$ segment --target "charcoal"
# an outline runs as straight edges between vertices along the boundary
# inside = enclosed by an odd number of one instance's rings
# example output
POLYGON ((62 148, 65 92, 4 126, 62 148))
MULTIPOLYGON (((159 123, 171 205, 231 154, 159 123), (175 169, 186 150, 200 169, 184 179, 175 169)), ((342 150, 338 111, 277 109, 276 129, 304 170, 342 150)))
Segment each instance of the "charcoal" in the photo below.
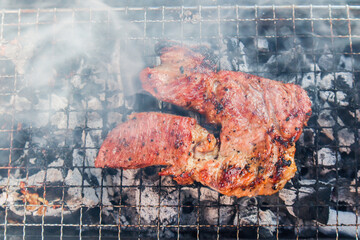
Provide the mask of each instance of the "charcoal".
MULTIPOLYGON (((100 214, 99 207, 84 207, 82 210, 82 222, 85 224, 93 225, 101 223, 99 222, 100 218, 100 214)), ((86 230, 85 231, 91 230, 92 227, 88 227, 84 229, 86 230)))
POLYGON ((289 189, 283 188, 285 189, 280 190, 279 192, 279 196, 284 202, 286 206, 286 208, 291 215, 295 216, 294 210, 293 207, 292 207, 296 200, 297 196, 295 188, 289 189))
POLYGON ((197 205, 198 199, 198 189, 194 188, 184 187, 180 189, 180 202, 182 205, 191 206, 197 205))
POLYGON ((87 102, 88 109, 95 110, 101 110, 102 108, 102 104, 100 100, 101 99, 99 99, 95 97, 90 97, 88 101, 87 102))
MULTIPOLYGON (((146 168, 141 172, 142 176, 142 181, 143 185, 158 186, 160 178, 159 174, 158 176, 159 168, 160 167, 154 166, 152 167, 148 167, 146 168)), ((139 172, 138 177, 140 174, 139 172)))
MULTIPOLYGON (((129 208, 125 208, 126 210, 125 210, 123 215, 120 216, 120 218, 116 218, 116 219, 120 219, 120 224, 124 225, 127 226, 125 225, 130 225, 130 223, 128 221, 126 216, 128 216, 128 218, 131 218, 133 216, 130 211, 127 210, 129 208)), ((135 211, 134 209, 133 211, 135 211)))
POLYGON ((304 188, 304 190, 308 192, 301 193, 303 192, 299 193, 299 200, 295 201, 294 205, 296 209, 295 214, 300 218, 306 220, 311 220, 316 219, 322 223, 326 223, 327 217, 327 212, 329 211, 329 207, 331 188, 327 186, 322 187, 317 187, 316 191, 311 188, 304 188))
POLYGON ((106 127, 109 129, 113 129, 116 125, 121 123, 122 117, 123 117, 121 113, 117 112, 108 112, 107 117, 107 123, 106 127))
POLYGON ((101 188, 96 188, 96 192, 100 199, 102 205, 109 206, 105 208, 104 209, 102 212, 107 215, 108 215, 113 211, 112 202, 113 195, 111 194, 109 194, 109 192, 108 188, 105 187, 101 188))
POLYGON ((96 112, 89 112, 87 115, 87 126, 90 128, 102 128, 103 126, 103 120, 100 114, 96 112))
POLYGON ((233 205, 236 201, 236 197, 231 197, 223 195, 220 195, 220 203, 226 205, 233 205))
MULTIPOLYGON (((69 96, 69 108, 72 110, 83 111, 85 108, 86 110, 86 102, 84 99, 84 95, 83 97, 80 91, 81 90, 73 90, 69 96)), ((77 123, 81 123, 80 121, 77 123)))
POLYGON ((338 88, 343 89, 349 89, 353 88, 354 84, 354 74, 350 72, 337 72, 336 74, 335 72, 336 83, 338 88))
POLYGON ((15 109, 18 111, 23 111, 30 110, 31 106, 31 100, 25 97, 24 97, 17 95, 18 96, 13 96, 11 101, 14 105, 15 109))
POLYGON ((205 187, 201 187, 203 188, 200 188, 200 201, 206 201, 210 203, 213 202, 217 202, 218 200, 218 196, 219 196, 218 192, 215 191, 211 189, 205 187))
POLYGON ((352 71, 353 64, 351 58, 351 57, 343 55, 341 55, 340 60, 338 64, 337 70, 338 69, 340 71, 352 71))
POLYGON ((127 206, 134 206, 139 204, 140 194, 140 193, 139 189, 135 188, 130 188, 126 187, 122 189, 121 196, 121 201, 120 203, 127 206))
MULTIPOLYGON (((219 224, 227 225, 231 224, 234 220, 236 216, 235 217, 236 212, 235 208, 232 206, 222 206, 224 207, 220 207, 219 212, 219 224)), ((217 222, 216 223, 217 225, 217 222)))
MULTIPOLYGON (((58 184, 63 181, 63 177, 62 172, 58 169, 50 168, 46 170, 48 171, 42 170, 35 174, 28 177, 19 175, 20 171, 16 171, 11 175, 9 180, 17 187, 10 187, 8 194, 4 191, 0 196, 0 204, 5 204, 5 200, 10 207, 10 209, 15 215, 20 216, 24 216, 24 207, 17 207, 12 205, 20 204, 17 202, 22 201, 23 197, 19 190, 20 183, 23 182, 32 190, 29 192, 39 192, 39 190, 43 189, 43 185, 45 181, 52 184, 58 184)), ((47 213, 51 216, 61 216, 61 208, 55 208, 47 207, 47 213)), ((38 217, 42 215, 41 212, 37 212, 37 208, 35 211, 26 211, 26 215, 32 215, 38 217)), ((51 198, 56 199, 54 198, 61 199, 61 191, 57 196, 51 197, 51 193, 46 199, 50 200, 51 198)), ((7 184, 1 181, 0 184, 5 185, 7 184)), ((7 179, 3 179, 2 181, 7 181, 7 179)), ((42 196, 41 192, 38 196, 42 196)))
POLYGON ((331 71, 333 69, 333 65, 334 59, 333 55, 326 53, 322 55, 321 56, 318 60, 318 65, 322 71, 331 71))
POLYGON ((319 165, 328 166, 334 166, 338 163, 341 162, 341 158, 339 153, 329 148, 321 148, 318 152, 318 163, 319 165))
POLYGON ((141 217, 141 221, 145 224, 152 224, 157 221, 160 221, 160 224, 163 225, 174 224, 177 219, 177 207, 161 207, 160 209, 156 206, 160 205, 172 206, 170 205, 176 206, 177 202, 176 200, 177 196, 177 192, 173 190, 167 191, 166 193, 162 193, 163 197, 159 198, 158 192, 154 188, 150 187, 146 187, 141 193, 141 203, 144 207, 141 208, 139 213, 141 217))
POLYGON ((144 187, 144 189, 142 189, 140 194, 141 204, 145 206, 149 206, 158 205, 160 200, 157 192, 155 191, 157 190, 152 187, 144 187))
POLYGON ((312 237, 316 236, 317 232, 317 230, 315 224, 311 221, 299 219, 298 225, 299 225, 298 229, 297 229, 299 237, 307 239, 311 239, 312 237))
POLYGON ((108 96, 107 101, 108 101, 107 105, 108 103, 107 107, 111 109, 111 108, 115 109, 121 107, 124 103, 124 95, 123 93, 115 92, 111 92, 108 96))
POLYGON ((50 116, 50 123, 52 126, 56 126, 57 129, 66 129, 67 125, 67 117, 65 113, 63 112, 56 112, 50 116))
POLYGON ((32 57, 34 50, 33 33, 28 33, 24 39, 16 39, 13 41, 7 41, 1 40, 0 45, 3 49, 6 49, 1 55, 11 60, 16 68, 16 72, 19 74, 24 74, 26 68, 27 60, 32 57), (27 41, 24 40, 27 39, 27 41))
POLYGON ((200 224, 209 225, 214 225, 218 224, 219 215, 218 211, 219 211, 218 207, 207 207, 204 205, 211 205, 211 203, 203 203, 203 205, 200 209, 201 216, 200 217, 200 224))
POLYGON ((355 189, 356 188, 348 185, 353 184, 355 184, 349 181, 348 178, 340 178, 338 182, 338 186, 336 186, 333 190, 331 197, 332 202, 340 204, 339 209, 339 210, 351 212, 355 211, 357 210, 353 208, 357 203, 358 193, 356 193, 355 189))
MULTIPOLYGON (((81 186, 83 178, 81 172, 77 169, 73 169, 75 170, 69 170, 68 174, 65 179, 65 184, 69 186, 75 186, 73 187, 69 187, 66 193, 65 200, 66 198, 67 207, 72 211, 74 211, 80 208, 81 204, 83 204, 89 207, 94 206, 96 206, 99 202, 100 201, 98 196, 95 190, 91 187, 85 187, 82 189, 83 188, 78 186, 80 185, 81 186)), ((85 181, 84 181, 84 185, 90 185, 85 181)))
POLYGON ((263 210, 257 208, 257 202, 256 198, 243 198, 239 200, 239 216, 234 219, 234 225, 238 225, 238 219, 239 217, 239 222, 240 226, 247 225, 259 225, 259 233, 262 238, 269 238, 273 237, 276 229, 276 215, 272 211, 268 210, 263 211, 263 210))
POLYGON ((140 182, 139 178, 137 177, 138 175, 137 173, 141 171, 138 169, 132 169, 130 170, 123 171, 123 176, 122 178, 123 182, 122 184, 126 186, 126 185, 131 186, 138 186, 140 182))
POLYGON ((303 130, 303 134, 304 135, 300 136, 298 144, 299 148, 299 150, 303 149, 299 146, 310 146, 313 144, 314 144, 315 139, 314 138, 315 134, 313 129, 305 129, 303 130))
MULTIPOLYGON (((61 170, 54 168, 48 168, 46 171, 46 182, 51 183, 62 182, 63 180, 63 175, 61 171, 61 170)), ((30 177, 28 183, 29 185, 33 185, 30 181, 30 177)), ((59 162, 60 161, 57 161, 57 165, 59 162)), ((40 179, 42 178, 37 178, 40 179)))
POLYGON ((159 213, 160 220, 160 224, 164 226, 171 225, 173 225, 177 223, 178 215, 178 208, 176 207, 161 207, 159 213))
POLYGON ((301 81, 301 86, 304 88, 314 87, 319 78, 317 75, 316 77, 314 73, 307 73, 306 75, 305 73, 301 81))
POLYGON ((13 139, 13 147, 18 148, 28 148, 30 138, 31 130, 26 128, 25 128, 18 131, 14 132, 13 139))
POLYGON ((176 186, 176 183, 171 176, 164 176, 160 178, 161 184, 163 186, 176 186))
POLYGON ((86 118, 85 112, 70 112, 69 115, 68 124, 68 128, 71 129, 77 129, 78 132, 80 129, 85 127, 85 116, 86 118))
POLYGON ((73 147, 75 148, 79 148, 79 147, 83 146, 83 144, 85 136, 85 131, 81 130, 83 129, 79 127, 75 127, 71 133, 72 133, 71 135, 69 134, 70 135, 72 139, 71 139, 73 143, 73 147))
POLYGON ((180 224, 184 224, 195 225, 197 221, 197 210, 196 206, 198 205, 198 198, 197 200, 198 193, 196 188, 193 188, 183 187, 180 192, 180 203, 182 206, 180 209, 180 224))
POLYGON ((257 47, 258 51, 263 52, 268 52, 269 50, 269 44, 266 38, 258 38, 257 41, 257 47))
MULTIPOLYGON (((85 150, 85 159, 84 166, 87 166, 94 167, 94 159, 96 158, 97 154, 97 150, 92 148, 88 148, 86 149, 85 150)), ((91 169, 93 171, 100 171, 101 169, 88 168, 91 169)))
POLYGON ((74 149, 73 152, 72 157, 73 161, 72 165, 75 166, 83 166, 84 162, 84 154, 85 154, 83 150, 81 149, 74 149))
POLYGON ((355 238, 357 234, 357 227, 355 226, 346 226, 348 224, 353 224, 360 221, 360 218, 356 216, 356 214, 351 212, 337 211, 334 209, 330 209, 329 212, 328 221, 324 224, 331 225, 335 225, 333 226, 319 226, 319 231, 326 235, 334 236, 338 234, 337 233, 341 236, 343 236, 355 238))
POLYGON ((86 146, 92 148, 98 148, 100 147, 102 142, 101 138, 101 134, 102 134, 101 130, 93 130, 88 132, 87 133, 85 138, 86 144, 86 146))
MULTIPOLYGON (((257 214, 257 199, 253 197, 254 198, 250 198, 246 197, 245 198, 241 198, 238 200, 239 210, 239 215, 240 225, 243 225, 241 221, 250 221, 250 217, 248 220, 244 220, 246 219, 243 217, 252 216, 253 216, 257 214)), ((238 220, 236 217, 234 220, 234 225, 236 225, 238 224, 238 220)), ((255 222, 257 218, 255 216, 255 222)))
POLYGON ((264 211, 260 210, 259 213, 259 222, 260 228, 259 233, 262 238, 270 238, 274 236, 276 228, 276 216, 272 211, 268 210, 264 211))
POLYGON ((324 127, 331 127, 335 125, 335 121, 332 115, 333 114, 331 110, 322 110, 319 115, 317 121, 319 125, 319 126, 324 127))
POLYGON ((335 93, 332 91, 321 91, 319 94, 320 98, 325 101, 332 103, 336 102, 335 101, 335 93))
POLYGON ((54 94, 52 94, 51 97, 51 109, 56 111, 63 110, 67 107, 68 103, 66 96, 61 96, 54 94))
POLYGON ((320 76, 322 77, 317 78, 317 83, 320 89, 324 90, 327 89, 332 89, 334 86, 334 75, 332 74, 327 74, 324 76, 320 76))
POLYGON ((341 108, 337 110, 338 116, 338 122, 341 126, 350 126, 356 123, 355 114, 355 112, 351 110, 341 108), (340 119, 342 123, 340 124, 340 119))
POLYGON ((338 140, 340 146, 346 146, 344 147, 340 147, 339 149, 341 152, 345 152, 348 154, 350 153, 351 149, 350 147, 345 147, 347 146, 350 146, 355 143, 355 137, 354 133, 349 130, 348 128, 343 128, 345 129, 342 129, 337 132, 337 136, 338 140))
POLYGON ((342 91, 338 91, 336 92, 337 104, 339 104, 341 106, 348 106, 349 104, 349 98, 347 94, 348 93, 346 93, 342 91))
POLYGON ((255 59, 251 56, 255 57, 255 51, 249 47, 250 48, 246 48, 246 46, 252 44, 249 42, 248 44, 245 40, 241 41, 238 39, 234 38, 230 38, 227 42, 227 46, 228 50, 227 52, 229 60, 231 63, 235 71, 242 71, 247 72, 251 71, 249 63, 250 63, 251 59, 255 59))
POLYGON ((315 219, 323 223, 327 222, 328 213, 329 209, 330 197, 332 189, 330 185, 320 182, 315 185, 315 180, 303 180, 298 182, 300 186, 297 190, 294 186, 290 189, 284 189, 280 191, 279 197, 284 201, 287 206, 287 209, 291 215, 298 217, 304 220, 313 220, 315 219))
POLYGON ((179 203, 179 190, 175 188, 169 188, 171 187, 163 189, 160 193, 160 201, 162 205, 172 206, 176 206, 177 207, 179 203))
POLYGON ((60 158, 58 158, 58 159, 54 161, 49 164, 48 163, 48 167, 60 167, 64 166, 64 160, 60 158))
POLYGON ((2 207, 7 205, 9 206, 9 210, 15 215, 15 218, 17 218, 24 215, 24 207, 17 207, 13 205, 20 199, 20 195, 15 189, 11 189, 7 192, 2 192, 0 195, 0 203, 2 207))
MULTIPOLYGON (((304 49, 300 46, 296 46, 295 48, 290 48, 289 50, 285 51, 280 54, 271 56, 268 61, 264 64, 263 68, 267 68, 267 71, 273 72, 272 69, 277 69, 273 78, 280 78, 286 77, 284 78, 290 79, 292 75, 291 73, 299 72, 308 70, 312 70, 311 65, 309 61, 304 53, 304 49), (282 74, 280 73, 288 72, 288 76, 282 74)), ((277 80, 283 80, 279 79, 277 80)))
POLYGON ((108 184, 105 182, 103 182, 102 177, 102 169, 90 168, 85 168, 82 173, 84 181, 92 186, 105 186, 108 184))
POLYGON ((163 228, 165 227, 161 228, 160 229, 159 237, 162 239, 173 239, 177 237, 177 229, 175 228, 163 228))

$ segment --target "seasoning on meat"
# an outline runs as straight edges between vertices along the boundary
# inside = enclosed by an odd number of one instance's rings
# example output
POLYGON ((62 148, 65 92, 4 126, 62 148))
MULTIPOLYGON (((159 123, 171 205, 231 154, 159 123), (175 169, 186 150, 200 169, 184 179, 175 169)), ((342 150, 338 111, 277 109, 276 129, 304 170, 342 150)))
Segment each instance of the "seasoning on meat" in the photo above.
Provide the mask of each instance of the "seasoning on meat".
MULTIPOLYGON (((145 167, 153 165, 167 165, 171 166, 160 173, 164 175, 185 176, 184 174, 187 170, 188 159, 194 157, 194 155, 212 159, 216 156, 217 150, 216 139, 203 128, 197 124, 195 119, 173 115, 160 113, 151 112, 149 113, 142 113, 132 114, 127 122, 121 124, 111 131, 101 146, 98 156, 95 162, 95 167, 100 167, 123 168, 128 169, 145 167)), ((177 180, 183 184, 193 182, 192 178, 180 177, 177 180)))
POLYGON ((161 65, 143 70, 140 76, 144 89, 159 99, 193 110, 205 115, 208 122, 221 125, 220 143, 216 143, 215 137, 196 124, 194 120, 187 118, 155 113, 137 114, 135 119, 120 125, 110 133, 101 148, 95 164, 99 167, 137 168, 153 165, 169 165, 160 175, 172 175, 178 183, 185 184, 197 181, 218 191, 223 194, 237 197, 273 194, 283 188, 296 172, 296 166, 294 161, 295 143, 298 139, 311 114, 311 103, 305 91, 299 85, 287 84, 240 72, 226 71, 216 71, 214 65, 206 59, 206 55, 200 53, 196 47, 192 49, 179 46, 161 48, 161 65), (156 139, 155 143, 149 140, 156 139))

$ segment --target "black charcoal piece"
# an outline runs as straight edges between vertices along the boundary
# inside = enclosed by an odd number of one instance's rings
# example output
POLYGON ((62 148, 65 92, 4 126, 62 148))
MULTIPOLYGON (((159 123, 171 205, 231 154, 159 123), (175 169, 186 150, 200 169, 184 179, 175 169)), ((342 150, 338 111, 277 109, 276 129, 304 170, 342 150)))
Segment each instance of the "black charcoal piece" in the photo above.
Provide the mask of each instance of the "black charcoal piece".
POLYGON ((328 220, 323 224, 330 225, 332 226, 320 226, 319 229, 323 234, 330 236, 334 236, 337 234, 341 235, 339 236, 350 237, 355 238, 357 234, 357 230, 356 232, 357 227, 355 226, 350 226, 352 225, 360 220, 359 217, 357 217, 355 213, 351 212, 338 211, 334 209, 330 208, 328 216, 328 220))
POLYGON ((306 220, 316 220, 322 223, 326 224, 329 214, 330 199, 331 191, 331 186, 320 186, 317 188, 312 188, 313 190, 307 193, 299 194, 299 199, 296 199, 294 203, 295 210, 295 214, 300 218, 306 220))

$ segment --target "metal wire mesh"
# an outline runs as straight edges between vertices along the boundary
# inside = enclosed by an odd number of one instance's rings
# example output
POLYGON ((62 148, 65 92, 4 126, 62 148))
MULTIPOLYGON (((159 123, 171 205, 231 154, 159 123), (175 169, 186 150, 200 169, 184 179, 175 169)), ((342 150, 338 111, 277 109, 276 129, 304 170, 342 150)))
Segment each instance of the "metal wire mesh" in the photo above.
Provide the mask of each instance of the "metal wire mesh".
MULTIPOLYGON (((359 117, 359 64, 360 56, 359 7, 346 5, 342 6, 289 5, 279 6, 201 6, 197 6, 93 9, 26 9, 1 11, 0 39, 3 43, 0 74, 0 100, 10 106, 1 112, 0 129, 1 187, 3 199, 0 206, 0 231, 5 239, 15 236, 24 238, 39 237, 43 239, 54 237, 100 238, 211 238, 224 239, 304 237, 322 238, 326 236, 326 229, 338 238, 349 236, 343 229, 355 227, 351 237, 358 237, 358 203, 359 117), (103 139, 114 124, 113 117, 120 121, 133 111, 155 110, 167 112, 183 112, 173 106, 159 102, 145 95, 138 95, 132 107, 123 96, 127 89, 111 89, 110 79, 112 73, 107 72, 101 73, 98 91, 103 94, 101 107, 95 108, 86 100, 82 109, 75 108, 69 96, 63 108, 54 107, 56 86, 47 95, 47 109, 38 109, 30 99, 30 111, 35 111, 47 123, 52 123, 54 114, 65 121, 65 125, 56 127, 47 132, 35 122, 27 125, 20 120, 24 110, 16 105, 16 96, 23 96, 22 85, 26 85, 25 76, 5 54, 7 43, 23 37, 24 29, 56 25, 64 15, 70 19, 72 26, 82 26, 89 29, 100 27, 110 39, 110 14, 117 14, 143 31, 130 33, 121 39, 122 49, 133 41, 142 47, 142 53, 148 65, 156 64, 157 60, 150 47, 163 38, 181 42, 210 43, 221 57, 225 39, 229 45, 234 38, 246 46, 244 51, 236 53, 238 60, 252 53, 252 67, 236 69, 263 76, 280 76, 281 81, 292 81, 303 86, 308 90, 314 104, 313 109, 314 114, 297 146, 297 163, 299 171, 295 178, 285 189, 295 192, 296 199, 290 204, 281 197, 281 193, 270 197, 260 197, 242 200, 216 194, 201 185, 179 186, 167 177, 157 177, 159 167, 140 170, 109 170, 95 169, 91 163, 103 139), (284 61, 281 57, 289 53, 289 49, 297 49, 300 44, 302 51, 293 52, 295 61, 290 64, 298 65, 304 55, 312 64, 312 69, 294 68, 283 68, 284 61), (325 201, 323 195, 323 174, 327 171, 332 172, 332 180, 327 183, 331 192, 332 200, 325 201), (332 125, 322 125, 317 121, 323 113, 331 111, 336 118, 332 125), (250 204, 256 209, 254 222, 244 221, 243 208, 250 204), (334 150, 333 165, 325 164, 322 156, 324 148, 334 150), (45 136, 57 136, 59 145, 36 145, 45 136), (355 202, 344 202, 340 196, 342 188, 352 190, 355 202), (72 210, 68 191, 79 194, 79 208, 72 210), (345 88, 340 78, 345 72, 352 75, 351 85, 345 88), (36 153, 34 158, 24 158, 23 164, 17 164, 21 155, 28 151, 36 153), (342 56, 350 59, 350 65, 339 69, 338 64, 342 56), (334 84, 321 87, 319 82, 326 74, 334 84), (95 194, 99 202, 91 202, 83 198, 89 191, 95 194), (351 220, 342 219, 344 208, 356 214, 351 220), (303 195, 309 187, 315 190, 310 199, 302 200, 303 195), (315 176, 311 183, 303 184, 309 171, 315 176), (319 68, 319 61, 323 55, 332 57, 326 58, 325 67, 319 68), (329 208, 335 210, 335 221, 329 221, 329 208), (311 86, 304 82, 304 76, 311 76, 314 82, 311 86), (325 93, 329 100, 333 104, 319 104, 325 93), (117 107, 111 103, 114 94, 120 96, 117 107), (262 67, 272 57, 276 59, 268 69, 262 67), (81 121, 71 121, 77 113, 85 115, 81 121), (351 132, 346 137, 352 141, 339 140, 343 132, 351 132), (75 181, 69 181, 69 173, 73 178, 77 171, 81 177, 75 181), (272 212, 275 219, 262 218, 268 211, 272 212), (23 182, 12 177, 16 171, 22 176, 23 182), (52 183, 49 174, 60 174, 52 183), (23 215, 19 217, 14 209, 22 209, 23 215), (77 151, 80 160, 75 164, 74 155, 77 151), (102 177, 100 181, 91 178, 91 174, 102 177), (62 209, 52 216, 50 209, 62 209), (346 154, 346 164, 341 163, 342 156, 346 154), (33 201, 25 196, 36 196, 37 200, 33 201), (19 197, 18 201, 13 200, 15 191, 19 197), (36 181, 29 179, 36 173, 36 181), (108 178, 117 179, 109 184, 108 178), (328 50, 323 50, 325 45, 329 46, 328 50), (60 159, 60 163, 50 165, 60 159), (313 231, 305 232, 309 227, 313 231)), ((70 76, 66 76, 61 84, 72 84, 70 76)), ((93 72, 81 72, 86 77, 99 75, 93 72)), ((224 62, 219 60, 219 68, 224 69, 224 62)), ((52 43, 56 45, 56 34, 52 43)))

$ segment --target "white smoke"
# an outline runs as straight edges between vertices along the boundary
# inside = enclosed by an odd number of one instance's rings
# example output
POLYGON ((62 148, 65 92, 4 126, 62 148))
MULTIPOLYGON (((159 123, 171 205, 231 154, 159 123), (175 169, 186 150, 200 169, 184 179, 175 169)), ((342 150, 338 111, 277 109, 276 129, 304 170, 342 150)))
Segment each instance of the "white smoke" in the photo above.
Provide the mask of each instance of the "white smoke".
MULTIPOLYGON (((122 18, 121 14, 125 15, 124 11, 114 10, 100 1, 76 1, 70 6, 64 5, 64 9, 46 8, 51 6, 51 3, 25 5, 30 11, 4 10, 4 24, 0 42, 0 58, 15 65, 6 68, 14 69, 15 85, 10 87, 17 93, 6 98, 0 107, 0 113, 9 114, 11 110, 22 113, 14 114, 19 122, 31 123, 35 126, 44 126, 47 122, 47 115, 37 111, 59 111, 84 109, 97 103, 96 109, 101 109, 105 103, 104 90, 114 91, 108 99, 115 99, 110 106, 119 108, 123 103, 122 95, 132 95, 142 90, 137 82, 139 72, 143 67, 143 46, 133 41, 126 40, 130 34, 137 34, 142 36, 142 30, 129 21, 122 18), (76 95, 81 95, 82 99, 76 102, 76 95)), ((1 3, 4 8, 11 7, 11 1, 1 3)), ((64 126, 64 122, 59 125, 64 126)))

